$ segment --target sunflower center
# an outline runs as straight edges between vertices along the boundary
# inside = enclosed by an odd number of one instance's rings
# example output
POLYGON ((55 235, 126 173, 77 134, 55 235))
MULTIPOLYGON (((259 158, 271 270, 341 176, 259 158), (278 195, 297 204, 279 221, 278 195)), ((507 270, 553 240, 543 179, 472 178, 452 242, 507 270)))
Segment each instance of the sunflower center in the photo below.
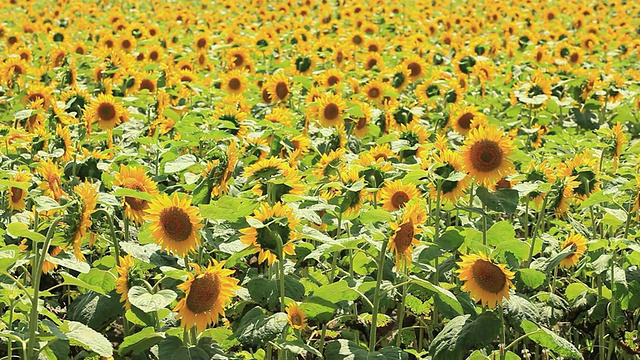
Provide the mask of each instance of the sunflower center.
POLYGON ((356 128, 360 130, 361 129, 365 128, 367 124, 367 119, 364 117, 362 117, 358 119, 356 126, 356 128))
POLYGON ((412 221, 408 221, 400 225, 398 229, 396 230, 394 242, 398 254, 403 253, 409 248, 413 240, 414 234, 414 227, 412 221))
POLYGON ((422 68, 420 64, 413 62, 409 64, 408 65, 407 67, 410 71, 410 76, 415 77, 421 75, 422 71, 422 68))
POLYGON ((159 53, 155 50, 154 50, 149 54, 149 58, 153 61, 157 61, 159 57, 159 53))
POLYGON ((146 89, 151 92, 153 92, 155 89, 155 85, 152 80, 148 79, 143 79, 140 84, 140 89, 146 89))
POLYGON ((570 56, 570 61, 571 63, 575 63, 578 62, 579 58, 579 54, 574 52, 570 56))
POLYGON ((286 83, 282 82, 280 82, 276 85, 275 89, 276 95, 277 95, 279 99, 283 99, 288 95, 289 91, 286 83))
POLYGON ((292 321, 293 325, 297 326, 301 326, 302 324, 302 319, 300 315, 296 314, 292 316, 292 321))
POLYGON ((116 116, 116 112, 115 107, 113 104, 107 103, 100 103, 97 109, 97 113, 101 120, 108 121, 109 121, 113 120, 116 116))
POLYGON ((332 120, 336 119, 339 115, 339 109, 337 105, 333 103, 329 103, 324 109, 324 117, 328 120, 332 120))
POLYGON ((370 59, 367 64, 368 69, 370 69, 377 65, 377 60, 375 59, 370 59))
POLYGON ((466 113, 465 113, 459 117, 457 122, 459 126, 463 129, 467 130, 470 129, 471 122, 474 118, 474 114, 468 112, 466 113))
POLYGON ((181 242, 186 240, 191 234, 194 226, 191 223, 189 215, 182 209, 175 206, 173 206, 163 210, 160 215, 160 221, 165 232, 172 241, 181 242))
POLYGON ((40 93, 34 93, 28 96, 28 101, 30 102, 34 102, 40 99, 44 100, 44 96, 40 93))
POLYGON ((372 87, 374 88, 369 89, 368 93, 367 93, 369 97, 374 99, 379 97, 380 95, 380 91, 378 88, 372 87))
POLYGON ((244 62, 244 59, 242 55, 236 54, 235 56, 234 54, 234 59, 233 61, 235 66, 238 67, 242 66, 244 62))
POLYGON ((197 47, 200 48, 204 48, 206 45, 206 39, 202 38, 200 38, 197 42, 197 47))
POLYGON ((393 194, 391 198, 391 202, 394 208, 399 208, 405 204, 409 199, 409 196, 403 191, 398 191, 393 194))
POLYGON ((241 81, 237 78, 233 78, 229 80, 228 84, 229 88, 235 91, 235 90, 239 90, 241 87, 241 81))
MULTIPOLYGON (((131 208, 132 209, 136 211, 141 211, 147 208, 147 201, 142 199, 131 197, 125 197, 125 201, 131 208)), ((136 184, 128 188, 130 188, 139 191, 145 191, 145 189, 139 185, 136 184)))
POLYGON ((186 299, 186 305, 191 312, 198 314, 210 311, 221 293, 221 284, 217 275, 206 273, 208 274, 198 276, 192 281, 188 295, 186 299))
POLYGON ((482 172, 489 172, 496 169, 501 165, 503 158, 503 153, 498 143, 490 140, 483 140, 473 144, 470 151, 471 153, 471 163, 475 170, 482 172))
POLYGON ((472 267, 473 278, 478 284, 481 290, 496 294, 501 292, 504 288, 507 280, 505 275, 501 268, 491 262, 484 260, 477 260, 472 267))
POLYGON ((132 45, 130 40, 126 39, 122 41, 122 47, 125 49, 127 49, 131 48, 132 45))
POLYGON ((267 89, 266 88, 262 90, 262 94, 261 95, 263 102, 267 104, 271 103, 271 98, 270 94, 269 94, 267 89))
POLYGON ((19 188, 13 187, 11 189, 11 201, 14 203, 16 203, 21 200, 23 192, 23 190, 19 188))
POLYGON ((334 76, 330 76, 327 80, 327 82, 328 86, 332 86, 336 84, 340 81, 338 77, 334 76))

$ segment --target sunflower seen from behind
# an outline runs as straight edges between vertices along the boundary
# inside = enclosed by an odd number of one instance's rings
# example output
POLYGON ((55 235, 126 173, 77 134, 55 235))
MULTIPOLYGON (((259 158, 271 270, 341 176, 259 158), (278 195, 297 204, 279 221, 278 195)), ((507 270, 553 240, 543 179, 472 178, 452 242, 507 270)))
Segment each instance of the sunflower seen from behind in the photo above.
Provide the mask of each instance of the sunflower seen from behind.
POLYGON ((191 205, 191 198, 187 195, 174 192, 171 197, 163 193, 148 203, 146 220, 150 222, 150 229, 156 242, 161 246, 162 250, 166 250, 172 254, 182 257, 195 250, 200 244, 200 235, 199 230, 203 227, 202 223, 202 218, 197 207, 191 205))
POLYGON ((78 214, 74 211, 76 208, 71 207, 69 211, 74 220, 71 224, 70 232, 73 232, 73 248, 75 257, 79 260, 85 260, 84 256, 81 251, 82 241, 86 236, 88 231, 92 224, 91 217, 96 208, 98 197, 98 191, 97 186, 89 182, 85 182, 74 187, 74 192, 78 199, 78 205, 77 209, 79 213, 79 218, 75 218, 78 214))
POLYGON ((464 168, 475 181, 480 185, 487 187, 492 186, 513 169, 513 165, 509 157, 514 148, 512 144, 512 140, 496 127, 490 126, 482 126, 470 130, 468 136, 460 150, 462 155, 464 168))
MULTIPOLYGON (((157 185, 146 173, 143 167, 126 166, 121 165, 120 170, 115 176, 114 185, 146 193, 152 196, 158 196, 157 185)), ((145 211, 148 207, 148 201, 140 198, 126 196, 124 197, 125 207, 125 216, 138 224, 142 224, 145 211)))
POLYGON ((261 264, 266 261, 268 265, 273 264, 275 260, 281 257, 278 253, 279 246, 282 245, 282 253, 290 255, 295 254, 293 243, 297 238, 297 233, 295 229, 299 222, 294 216, 293 211, 289 206, 278 202, 271 206, 266 203, 262 203, 259 208, 255 210, 253 216, 247 217, 248 221, 251 225, 247 228, 239 230, 242 235, 240 239, 242 243, 252 247, 258 255, 258 262, 261 264), (259 221, 263 226, 257 226, 259 221))
POLYGON ((502 303, 502 297, 509 299, 509 289, 515 287, 511 281, 514 277, 514 273, 507 269, 504 264, 496 264, 485 255, 481 253, 480 255, 471 254, 460 256, 462 261, 457 263, 461 267, 457 270, 459 279, 465 282, 462 286, 462 290, 470 293, 470 295, 483 305, 491 309, 502 303))
POLYGON ((181 320, 181 326, 187 329, 190 329, 195 326, 198 332, 203 332, 211 324, 216 324, 221 316, 225 316, 225 308, 231 301, 234 296, 234 291, 240 289, 238 285, 239 280, 232 277, 234 271, 222 268, 225 263, 213 260, 206 268, 202 268, 196 264, 191 264, 196 274, 188 273, 188 280, 177 286, 180 290, 184 291, 185 295, 178 303, 174 310, 178 313, 176 318, 181 320))
POLYGON ((123 257, 120 257, 119 260, 120 264, 116 266, 118 277, 116 280, 115 292, 121 295, 120 302, 125 304, 125 309, 130 309, 131 305, 128 298, 128 293, 131 287, 132 280, 132 276, 134 269, 134 259, 129 253, 123 257))

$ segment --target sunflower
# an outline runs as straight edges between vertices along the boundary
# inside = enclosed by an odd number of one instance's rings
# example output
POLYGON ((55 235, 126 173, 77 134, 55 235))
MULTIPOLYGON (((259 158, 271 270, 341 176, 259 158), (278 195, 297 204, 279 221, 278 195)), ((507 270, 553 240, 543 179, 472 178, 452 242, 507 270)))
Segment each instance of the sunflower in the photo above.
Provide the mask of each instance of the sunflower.
POLYGON ((477 107, 470 105, 465 105, 459 106, 455 105, 452 106, 449 118, 449 124, 455 131, 462 135, 467 135, 471 128, 478 128, 476 127, 487 125, 487 121, 485 115, 478 111, 477 107))
POLYGON ((234 48, 228 52, 227 51, 226 57, 229 69, 244 69, 248 66, 250 66, 250 62, 249 53, 247 50, 240 48, 234 48))
POLYGON ((80 218, 78 222, 75 226, 75 230, 73 234, 73 244, 74 254, 77 259, 81 261, 85 259, 81 251, 82 241, 86 236, 88 231, 92 224, 91 217, 95 210, 97 204, 98 196, 97 186, 89 182, 85 182, 74 187, 75 194, 79 197, 81 210, 80 214, 80 218))
POLYGON ((150 227, 153 236, 162 249, 179 256, 185 256, 196 248, 200 243, 200 237, 199 230, 203 227, 202 220, 197 207, 191 206, 191 199, 187 195, 174 192, 171 198, 163 193, 159 195, 153 200, 148 205, 146 220, 151 222, 150 227))
POLYGON ((416 185, 411 183, 405 184, 400 180, 396 180, 389 183, 385 183, 384 187, 380 191, 380 200, 383 205, 382 209, 389 211, 396 211, 402 208, 409 200, 420 197, 421 195, 416 185))
MULTIPOLYGON (((442 165, 434 170, 436 174, 445 179, 446 179, 454 172, 462 172, 463 165, 460 154, 449 149, 447 149, 437 154, 433 155, 436 161, 442 165)), ((447 200, 454 204, 464 195, 468 187, 470 180, 469 176, 466 176, 459 180, 443 180, 440 186, 441 198, 447 200)), ((430 189, 430 194, 432 199, 437 199, 437 187, 431 184, 430 189)))
POLYGON ((98 126, 104 130, 110 130, 120 124, 125 113, 125 109, 121 104, 117 102, 113 96, 104 94, 100 94, 97 98, 93 99, 86 110, 88 122, 98 121, 98 126))
MULTIPOLYGON (((157 185, 150 177, 146 175, 145 170, 141 167, 126 167, 121 164, 120 170, 115 176, 114 185, 147 193, 154 197, 158 195, 157 185)), ((149 207, 147 201, 142 199, 126 196, 124 197, 125 207, 125 216, 138 224, 142 224, 145 211, 149 207)))
POLYGON ((363 61, 362 62, 363 67, 367 70, 371 70, 377 67, 377 68, 381 70, 384 69, 384 65, 385 65, 383 57, 379 53, 375 52, 371 52, 367 53, 363 61))
POLYGON ((572 159, 562 162, 558 166, 558 176, 561 178, 571 178, 575 180, 573 189, 572 190, 574 195, 579 199, 584 200, 590 195, 598 190, 599 186, 597 163, 598 159, 594 154, 585 149, 583 153, 577 155, 572 159))
POLYGON ((410 265, 414 246, 419 244, 419 241, 414 237, 421 232, 426 219, 426 208, 422 202, 418 201, 411 201, 406 206, 398 222, 390 222, 390 228, 393 233, 388 244, 387 249, 391 250, 395 255, 395 262, 396 270, 401 270, 402 265, 406 266, 410 265))
POLYGON ((573 199, 575 195, 573 189, 579 186, 580 182, 576 180, 577 176, 573 176, 565 177, 559 175, 552 187, 556 196, 552 199, 551 206, 556 216, 561 217, 567 212, 569 206, 569 202, 573 199))
POLYGON ((267 81, 265 85, 271 101, 283 101, 287 99, 291 91, 288 76, 282 71, 280 71, 270 77, 267 81))
POLYGON ((411 81, 415 81, 424 76, 428 67, 424 59, 417 55, 413 55, 403 61, 403 66, 407 69, 409 77, 411 81))
POLYGON ((198 332, 203 332, 209 324, 214 324, 218 322, 220 316, 225 316, 224 309, 231 301, 234 296, 234 292, 241 288, 238 284, 239 280, 231 277, 235 270, 223 269, 225 263, 214 260, 204 270, 198 264, 191 264, 195 271, 195 275, 188 272, 188 280, 177 286, 180 290, 184 291, 185 295, 178 303, 173 311, 178 313, 176 318, 181 320, 181 324, 184 328, 189 329, 195 326, 198 332))
MULTIPOLYGON (((42 267, 42 271, 44 274, 48 274, 52 272, 56 269, 58 265, 54 263, 47 260, 44 260, 42 267)), ((64 250, 60 247, 55 246, 51 246, 48 251, 50 256, 54 257, 58 255, 64 250)))
POLYGON ((266 260, 269 266, 280 256, 277 255, 280 241, 283 247, 282 250, 284 254, 294 255, 295 253, 293 242, 298 236, 295 229, 299 222, 294 216, 292 208, 277 201, 273 206, 263 203, 255 211, 251 219, 261 222, 264 226, 259 228, 251 226, 239 231, 243 234, 240 239, 242 243, 253 247, 258 255, 258 261, 261 265, 266 260))
POLYGON ((47 86, 40 84, 35 84, 33 85, 29 85, 25 99, 24 99, 26 103, 32 103, 38 100, 42 100, 42 109, 48 109, 51 104, 52 100, 52 90, 47 86))
POLYGON ((323 126, 328 127, 336 126, 341 123, 343 113, 347 108, 345 101, 339 95, 331 93, 325 93, 318 101, 318 112, 317 116, 320 120, 320 122, 323 126))
POLYGON ((319 86, 327 88, 331 88, 332 87, 338 90, 342 81, 343 81, 344 75, 341 71, 337 69, 332 68, 323 72, 318 75, 317 80, 319 86))
POLYGON ((352 133, 357 137, 363 139, 369 132, 369 128, 368 126, 371 120, 371 115, 373 108, 369 105, 365 103, 357 103, 360 105, 362 112, 364 116, 356 117, 358 118, 353 119, 353 126, 352 133))
POLYGON ((223 75, 221 79, 221 84, 220 88, 223 90, 233 94, 239 94, 244 93, 247 89, 247 82, 244 73, 240 70, 235 69, 228 72, 223 75))
POLYGON ((67 194, 62 189, 60 176, 62 175, 63 170, 49 158, 45 162, 41 162, 38 171, 40 175, 44 180, 39 184, 39 188, 43 191, 44 195, 51 197, 57 201, 59 201, 62 196, 67 194))
POLYGON ((300 308, 296 302, 293 302, 286 306, 285 311, 287 315, 290 326, 295 329, 300 330, 304 330, 307 326, 307 318, 305 312, 300 308))
POLYGON ((485 255, 481 253, 480 255, 465 255, 461 256, 462 262, 457 263, 461 268, 457 270, 459 279, 466 282, 462 286, 462 290, 470 292, 471 296, 476 298, 481 304, 490 308, 494 308, 497 304, 501 304, 503 297, 509 300, 509 289, 514 287, 511 281, 514 277, 514 273, 506 268, 505 264, 495 264, 485 255))
MULTIPOLYGON (((26 198, 27 192, 27 188, 17 187, 9 187, 8 193, 8 197, 9 203, 8 202, 9 209, 14 210, 20 211, 25 210, 26 207, 24 199, 26 198)), ((23 182, 27 183, 31 180, 31 176, 28 172, 24 171, 20 171, 10 178, 10 182, 23 182)))
POLYGON ((505 136, 503 132, 492 126, 482 126, 477 128, 472 129, 461 148, 464 168, 478 183, 486 187, 493 185, 513 169, 513 163, 508 159, 513 149, 512 141, 509 137, 505 136))
POLYGON ((561 249, 563 250, 571 246, 574 252, 560 261, 560 266, 567 268, 569 268, 577 264, 581 256, 583 255, 587 248, 587 240, 582 234, 578 233, 572 231, 570 234, 562 244, 561 249))
POLYGON ((319 160, 316 164, 316 168, 311 173, 321 179, 326 178, 338 173, 342 165, 344 155, 346 154, 346 150, 341 148, 330 151, 329 153, 323 154, 319 160))
POLYGON ((116 280, 116 285, 115 289, 116 293, 121 294, 120 301, 125 303, 125 309, 130 309, 131 305, 128 298, 128 293, 131 287, 132 274, 134 266, 134 259, 129 253, 123 257, 119 257, 119 261, 120 265, 116 266, 117 271, 119 276, 116 280))
MULTIPOLYGON (((537 164, 532 160, 524 173, 525 177, 524 182, 536 183, 536 182, 552 184, 556 182, 556 178, 554 172, 555 169, 546 162, 546 160, 541 162, 537 164)), ((534 191, 529 194, 529 199, 533 200, 534 207, 538 210, 541 205, 545 196, 546 196, 546 192, 534 191)))
POLYGON ((56 125, 56 134, 59 140, 57 148, 63 150, 64 152, 61 158, 64 162, 69 161, 72 159, 75 152, 71 138, 70 128, 68 126, 56 125))
POLYGON ((379 80, 372 80, 365 85, 362 89, 362 91, 368 101, 373 104, 380 104, 384 98, 384 94, 385 90, 389 87, 388 84, 379 80))

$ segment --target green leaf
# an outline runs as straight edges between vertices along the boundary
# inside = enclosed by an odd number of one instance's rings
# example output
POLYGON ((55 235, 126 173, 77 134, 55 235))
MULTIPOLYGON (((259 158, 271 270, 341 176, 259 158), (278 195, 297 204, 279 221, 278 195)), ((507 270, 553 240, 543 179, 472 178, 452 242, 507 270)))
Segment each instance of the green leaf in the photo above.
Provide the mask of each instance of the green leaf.
POLYGON ((509 298, 504 301, 504 310, 506 315, 511 319, 517 319, 517 323, 519 323, 523 320, 537 321, 540 317, 540 309, 534 305, 531 301, 524 297, 516 294, 512 294, 509 298))
POLYGON ((456 314, 463 314, 462 306, 456 297, 449 291, 433 284, 427 281, 413 275, 409 278, 411 278, 412 282, 421 287, 425 289, 433 295, 438 300, 450 308, 451 311, 456 314))
POLYGON ((440 236, 436 242, 437 245, 441 248, 448 251, 454 251, 464 243, 464 236, 460 233, 458 229, 450 229, 440 236))
POLYGON ((165 108, 163 111, 163 115, 175 121, 175 122, 179 122, 180 120, 180 115, 171 109, 169 108, 165 108))
POLYGON ((359 296, 359 294, 349 286, 347 282, 343 280, 337 282, 325 285, 322 286, 314 291, 313 294, 315 296, 331 302, 335 303, 346 300, 351 301, 356 300, 359 296))
POLYGON ((592 194, 585 200, 581 203, 577 210, 582 210, 591 206, 605 202, 610 202, 612 199, 613 195, 611 194, 606 194, 601 190, 592 194))
POLYGON ((174 160, 169 162, 165 163, 164 167, 164 171, 166 174, 170 174, 178 172, 183 171, 196 164, 197 163, 197 159, 194 155, 190 154, 186 154, 180 156, 174 160))
POLYGON ((148 349, 158 343, 165 338, 164 333, 158 333, 151 327, 147 327, 132 335, 125 337, 119 348, 118 353, 121 356, 129 353, 138 354, 148 349))
POLYGON ((441 359, 459 359, 468 349, 475 348, 481 348, 491 343, 500 333, 502 326, 502 322, 498 316, 492 311, 488 311, 479 315, 475 320, 471 320, 470 315, 464 315, 456 317, 449 322, 439 334, 435 337, 430 346, 429 350, 434 360, 441 359))
POLYGON ((292 78, 292 81, 295 82, 301 83, 305 89, 310 89, 312 86, 313 85, 309 77, 305 76, 297 75, 292 78))
POLYGON ((211 357, 203 349, 196 347, 189 347, 183 346, 182 339, 172 336, 161 341, 158 346, 158 356, 160 360, 210 360, 211 357))
POLYGON ((590 290, 590 288, 586 285, 580 282, 574 282, 576 283, 569 284, 565 290, 565 296, 568 302, 573 302, 579 296, 586 291, 590 290))
POLYGON ((150 194, 146 192, 136 190, 122 187, 116 189, 113 193, 114 196, 128 197, 150 201, 154 199, 154 197, 150 194))
POLYGON ((381 209, 374 209, 362 212, 359 218, 359 220, 363 223, 388 222, 392 220, 392 216, 389 212, 381 209))
POLYGON ((149 293, 146 289, 140 286, 132 286, 128 293, 128 297, 131 304, 147 313, 159 310, 169 305, 177 298, 177 294, 173 290, 165 289, 159 291, 154 294, 149 293))
POLYGON ((202 217, 213 220, 224 220, 233 222, 252 214, 253 212, 259 205, 255 200, 239 198, 225 195, 218 200, 206 205, 200 205, 201 215, 202 217))
POLYGON ((500 189, 492 193, 484 187, 479 187, 476 192, 476 193, 484 205, 489 209, 494 211, 503 212, 510 215, 515 213, 518 204, 519 194, 517 190, 511 189, 500 189))
POLYGON ((85 289, 90 290, 102 295, 106 295, 106 293, 101 287, 89 284, 63 271, 61 274, 63 278, 63 284, 70 285, 85 289))
POLYGON ((257 307, 252 309, 243 316, 235 333, 237 339, 245 346, 262 346, 271 341, 277 338, 288 324, 288 319, 285 313, 279 312, 268 317, 263 312, 261 308, 257 307))
POLYGON ((29 182, 20 182, 12 181, 4 179, 0 179, 0 185, 4 186, 8 188, 13 187, 18 188, 23 190, 27 190, 29 188, 30 184, 29 182))
POLYGON ((304 311, 306 316, 310 319, 314 319, 321 323, 326 322, 333 318, 334 313, 336 309, 335 304, 331 301, 315 296, 309 296, 298 306, 304 311))
MULTIPOLYGON (((277 280, 270 280, 260 277, 256 277, 249 281, 246 286, 251 298, 259 304, 267 308, 275 308, 278 303, 280 298, 279 283, 277 280)), ((300 301, 304 295, 305 290, 303 285, 295 278, 285 274, 285 295, 293 300, 300 301)))
POLYGON ((371 352, 352 341, 344 339, 330 341, 326 344, 324 354, 324 359, 339 360, 391 360, 408 360, 408 354, 396 347, 388 346, 378 351, 371 352))
POLYGON ((503 242, 515 240, 515 231, 513 226, 510 222, 506 221, 499 221, 494 224, 487 232, 487 241, 488 245, 493 246, 503 242))
POLYGON ((318 350, 310 346, 299 340, 290 340, 282 342, 282 341, 278 342, 278 345, 283 348, 283 349, 292 353, 295 355, 303 356, 307 354, 312 354, 320 358, 322 355, 318 350))
POLYGON ((67 317, 71 320, 80 322, 94 329, 101 330, 114 321, 123 311, 123 307, 119 300, 120 296, 115 291, 111 291, 108 295, 101 295, 92 291, 80 295, 70 303, 67 317))
POLYGON ((223 350, 228 351, 230 348, 239 344, 238 340, 234 337, 232 329, 229 327, 215 327, 207 330, 203 333, 203 337, 210 337, 216 343, 220 345, 223 350))
POLYGON ((16 245, 10 245, 8 246, 3 246, 0 250, 0 274, 6 273, 9 268, 13 267, 17 260, 23 258, 25 253, 16 245))
POLYGON ((529 256, 528 255, 530 249, 530 245, 524 241, 513 239, 514 240, 505 241, 495 245, 495 249, 493 255, 497 256, 499 255, 505 258, 507 253, 512 254, 517 260, 522 261, 529 256))
POLYGON ((570 117, 574 120, 576 124, 582 128, 588 130, 594 130, 600 127, 597 115, 587 108, 583 113, 577 108, 571 108, 569 112, 570 117))
POLYGON ((58 202, 51 198, 46 196, 38 196, 34 198, 34 201, 38 212, 42 212, 56 210, 64 209, 68 205, 60 205, 58 202))
POLYGON ((7 225, 7 230, 8 234, 14 237, 19 238, 26 238, 31 240, 35 242, 45 242, 45 236, 39 233, 29 230, 28 225, 20 222, 13 222, 7 225))
POLYGON ((539 327, 534 323, 525 319, 521 324, 522 327, 526 333, 532 333, 528 337, 539 345, 552 351, 564 357, 574 359, 583 359, 582 355, 575 346, 565 339, 559 336, 553 332, 543 327, 539 327))
POLYGON ((526 268, 523 268, 518 270, 519 277, 525 285, 532 289, 536 289, 542 285, 546 279, 546 275, 538 270, 526 268))
POLYGON ((113 354, 113 348, 109 340, 101 334, 89 327, 81 323, 73 321, 65 321, 60 329, 67 337, 72 345, 80 346, 85 349, 94 352, 103 357, 111 357, 113 354))

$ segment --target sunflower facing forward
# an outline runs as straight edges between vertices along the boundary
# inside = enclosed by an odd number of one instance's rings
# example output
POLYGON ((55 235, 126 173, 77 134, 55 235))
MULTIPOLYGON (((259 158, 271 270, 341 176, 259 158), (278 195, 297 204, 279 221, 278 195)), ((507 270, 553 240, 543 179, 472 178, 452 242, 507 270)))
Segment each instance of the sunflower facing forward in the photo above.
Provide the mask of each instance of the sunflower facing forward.
POLYGON ((240 239, 242 243, 253 247, 258 254, 258 261, 261 265, 266 259, 268 265, 270 265, 280 256, 277 256, 279 244, 277 237, 279 237, 282 242, 284 254, 292 255, 295 254, 293 242, 297 237, 297 234, 294 230, 299 221, 294 218, 293 211, 289 206, 278 202, 273 207, 263 202, 251 218, 259 221, 265 226, 258 228, 251 226, 239 231, 243 234, 240 239))
POLYGON ((462 261, 457 263, 461 268, 457 270, 459 279, 466 282, 462 286, 462 290, 470 292, 471 296, 476 298, 481 304, 490 308, 494 308, 497 304, 501 304, 503 296, 509 300, 509 289, 514 287, 511 281, 514 277, 514 273, 507 269, 505 265, 501 264, 494 264, 487 255, 482 254, 478 255, 473 254, 460 256, 462 261))
POLYGON ((347 107, 343 99, 338 95, 330 93, 327 93, 318 100, 318 112, 317 116, 321 124, 325 127, 331 127, 336 126, 342 122, 343 118, 342 116, 347 107))
POLYGON ((307 325, 307 320, 305 312, 300 308, 296 302, 292 302, 292 303, 286 306, 285 311, 287 314, 288 320, 291 327, 298 330, 304 330, 307 325))
MULTIPOLYGON (((26 209, 25 199, 27 195, 27 188, 17 187, 10 186, 8 193, 8 203, 9 209, 21 211, 26 209)), ((28 172, 24 171, 19 171, 9 180, 13 182, 26 183, 31 180, 31 176, 28 172)))
MULTIPOLYGON (((146 175, 145 170, 141 167, 126 167, 122 164, 119 172, 115 174, 115 178, 114 185, 147 193, 155 197, 158 193, 156 188, 156 184, 150 177, 146 175)), ((125 206, 125 215, 131 220, 139 224, 143 222, 144 212, 148 207, 148 203, 146 200, 127 196, 124 198, 125 206)))
POLYGON ((195 250, 196 246, 200 245, 200 239, 199 230, 203 227, 202 220, 197 207, 191 206, 191 198, 184 194, 179 194, 175 191, 171 197, 164 193, 158 196, 148 204, 147 214, 146 219, 151 222, 150 227, 153 236, 162 249, 179 256, 185 256, 191 251, 195 250))
POLYGON ((225 315, 224 308, 231 300, 234 295, 234 291, 241 288, 237 285, 239 280, 230 276, 235 272, 232 270, 223 269, 224 263, 213 260, 213 264, 209 264, 205 269, 201 269, 197 264, 191 264, 195 271, 195 275, 188 272, 188 280, 178 286, 178 288, 185 292, 185 296, 180 300, 174 310, 178 313, 176 318, 181 319, 181 324, 184 328, 189 329, 195 325, 199 333, 205 331, 208 325, 217 323, 219 317, 225 315))
POLYGON ((560 266, 567 268, 569 268, 577 264, 581 256, 583 255, 587 248, 587 239, 582 235, 578 233, 572 232, 562 244, 561 248, 563 250, 569 247, 573 248, 574 252, 560 261, 560 266))
POLYGON ((396 180, 387 184, 380 190, 380 199, 383 204, 383 209, 389 211, 396 211, 405 206, 405 203, 414 198, 420 197, 420 192, 415 185, 411 183, 403 184, 402 180, 396 180))
POLYGON ((100 94, 96 99, 92 100, 87 110, 87 119, 89 122, 98 121, 98 126, 103 130, 108 130, 112 129, 121 123, 122 120, 125 116, 125 110, 123 106, 115 100, 113 96, 104 94, 100 94))
POLYGON ((512 162, 508 158, 513 148, 512 140, 503 134, 503 132, 492 126, 482 126, 477 128, 471 129, 465 142, 461 149, 465 170, 475 179, 477 183, 487 187, 493 185, 512 170, 513 166, 512 162))

